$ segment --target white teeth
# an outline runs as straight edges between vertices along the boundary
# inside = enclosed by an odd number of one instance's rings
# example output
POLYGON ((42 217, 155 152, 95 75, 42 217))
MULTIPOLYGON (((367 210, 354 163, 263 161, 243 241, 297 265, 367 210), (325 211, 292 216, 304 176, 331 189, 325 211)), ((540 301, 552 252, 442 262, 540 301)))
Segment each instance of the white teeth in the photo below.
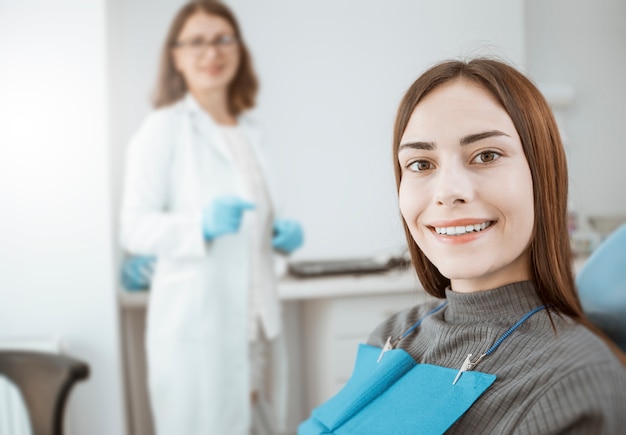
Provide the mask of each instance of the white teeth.
POLYGON ((460 226, 442 227, 435 227, 436 233, 443 235, 461 235, 472 232, 478 232, 483 230, 491 225, 492 223, 491 221, 487 221, 479 224, 471 225, 460 226))

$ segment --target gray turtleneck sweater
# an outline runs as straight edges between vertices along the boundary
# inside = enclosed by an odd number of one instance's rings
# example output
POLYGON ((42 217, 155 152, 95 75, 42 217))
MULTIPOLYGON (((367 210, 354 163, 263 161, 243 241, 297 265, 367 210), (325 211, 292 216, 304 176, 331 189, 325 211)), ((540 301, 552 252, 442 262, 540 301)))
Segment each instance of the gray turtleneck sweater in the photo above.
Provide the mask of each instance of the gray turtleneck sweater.
MULTIPOLYGON (((482 360, 474 370, 497 375, 496 381, 446 433, 451 434, 479 433, 484 434, 626 434, 626 370, 606 344, 586 328, 566 317, 552 315, 556 328, 556 334, 545 309, 532 316, 510 335, 493 353, 482 360)), ((458 369, 468 354, 478 355, 484 353, 509 328, 529 311, 542 304, 537 295, 533 284, 527 281, 507 285, 497 289, 467 294, 446 290, 447 304, 445 308, 426 318, 414 332, 402 340, 398 347, 408 352, 417 362, 458 369)), ((434 301, 398 313, 379 326, 368 339, 369 344, 382 348, 388 336, 398 337, 429 311, 442 302, 434 301)))

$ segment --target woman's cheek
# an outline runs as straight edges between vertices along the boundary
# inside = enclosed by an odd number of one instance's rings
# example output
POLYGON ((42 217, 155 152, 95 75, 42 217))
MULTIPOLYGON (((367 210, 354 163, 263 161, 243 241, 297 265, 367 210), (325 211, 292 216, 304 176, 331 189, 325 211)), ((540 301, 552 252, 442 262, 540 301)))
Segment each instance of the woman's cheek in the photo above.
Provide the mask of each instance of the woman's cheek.
POLYGON ((415 227, 417 218, 420 212, 420 206, 419 201, 413 193, 408 183, 401 183, 399 193, 399 205, 401 213, 407 225, 410 229, 415 227))

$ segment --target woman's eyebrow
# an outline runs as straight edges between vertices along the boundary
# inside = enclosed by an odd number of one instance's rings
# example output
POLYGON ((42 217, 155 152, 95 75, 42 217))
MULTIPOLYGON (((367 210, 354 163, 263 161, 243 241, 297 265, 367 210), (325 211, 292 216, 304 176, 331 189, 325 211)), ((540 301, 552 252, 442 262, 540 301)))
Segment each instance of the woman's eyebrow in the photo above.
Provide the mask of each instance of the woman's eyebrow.
MULTIPOLYGON (((496 130, 487 131, 468 135, 461 138, 460 143, 462 145, 466 145, 491 137, 500 136, 504 136, 511 137, 502 131, 496 130)), ((398 152, 402 151, 404 149, 433 150, 437 147, 434 142, 429 142, 418 141, 414 142, 409 142, 399 145, 398 152)))
POLYGON ((462 138, 460 142, 461 145, 467 145, 487 138, 497 136, 505 136, 510 137, 509 135, 501 131, 497 130, 492 130, 474 134, 468 135, 462 138))
POLYGON ((421 142, 417 141, 419 142, 410 142, 402 144, 399 146, 398 151, 399 152, 406 148, 424 150, 434 150, 436 145, 432 142, 421 142))

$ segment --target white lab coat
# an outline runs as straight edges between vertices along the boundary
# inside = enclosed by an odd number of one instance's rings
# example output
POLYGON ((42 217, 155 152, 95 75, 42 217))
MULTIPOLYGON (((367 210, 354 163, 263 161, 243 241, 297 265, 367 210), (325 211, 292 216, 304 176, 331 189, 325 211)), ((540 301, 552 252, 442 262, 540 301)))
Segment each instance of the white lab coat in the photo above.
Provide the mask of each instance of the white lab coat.
MULTIPOLYGON (((146 339, 149 390, 155 425, 158 435, 228 434, 249 434, 250 406, 248 347, 249 316, 248 241, 246 225, 236 234, 222 236, 209 243, 204 241, 202 229, 202 211, 216 196, 235 195, 246 198, 244 184, 231 158, 226 145, 215 124, 190 95, 177 103, 152 113, 131 141, 127 156, 126 177, 121 217, 121 240, 124 248, 134 254, 156 255, 158 259, 150 293, 147 318, 146 339)), ((279 336, 281 325, 280 304, 274 287, 261 298, 261 322, 267 338, 274 339, 279 336)), ((255 150, 259 148, 258 137, 249 121, 240 116, 239 122, 255 150)), ((257 157, 263 169, 265 163, 257 150, 257 157)), ((271 255, 268 251, 267 267, 272 267, 271 255)), ((278 394, 285 389, 278 378, 278 394)))

